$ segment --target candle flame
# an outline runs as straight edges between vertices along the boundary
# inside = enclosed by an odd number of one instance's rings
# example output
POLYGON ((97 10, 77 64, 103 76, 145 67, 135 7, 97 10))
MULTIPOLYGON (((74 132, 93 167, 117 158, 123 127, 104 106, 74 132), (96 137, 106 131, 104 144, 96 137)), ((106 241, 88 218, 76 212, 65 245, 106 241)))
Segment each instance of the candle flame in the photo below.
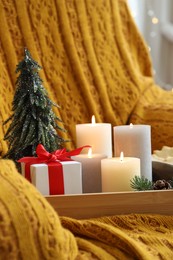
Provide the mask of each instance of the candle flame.
POLYGON ((95 116, 93 114, 91 120, 92 124, 95 124, 96 123, 95 116))
POLYGON ((123 161, 124 159, 124 153, 122 151, 120 154, 120 161, 123 161))
POLYGON ((131 122, 130 124, 130 128, 133 128, 133 124, 131 122))
POLYGON ((88 153, 88 158, 92 158, 92 148, 89 148, 88 153))

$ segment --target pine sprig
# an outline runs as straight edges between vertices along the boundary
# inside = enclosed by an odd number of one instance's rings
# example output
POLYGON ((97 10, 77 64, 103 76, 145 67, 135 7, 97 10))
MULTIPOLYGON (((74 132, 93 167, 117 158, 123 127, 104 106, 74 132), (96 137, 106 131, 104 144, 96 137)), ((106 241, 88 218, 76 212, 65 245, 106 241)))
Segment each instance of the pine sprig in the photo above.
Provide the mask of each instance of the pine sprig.
POLYGON ((143 177, 137 176, 135 176, 130 182, 130 184, 131 188, 137 191, 152 190, 153 190, 153 186, 152 181, 151 181, 146 178, 142 176, 143 177))

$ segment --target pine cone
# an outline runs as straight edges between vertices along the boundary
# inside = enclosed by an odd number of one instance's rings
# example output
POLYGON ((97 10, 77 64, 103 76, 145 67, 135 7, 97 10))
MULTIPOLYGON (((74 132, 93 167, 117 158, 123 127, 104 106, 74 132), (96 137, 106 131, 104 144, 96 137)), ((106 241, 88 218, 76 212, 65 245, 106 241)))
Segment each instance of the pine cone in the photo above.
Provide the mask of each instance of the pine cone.
POLYGON ((153 185, 153 189, 156 190, 173 189, 172 188, 172 187, 169 182, 163 179, 164 180, 157 180, 153 185))

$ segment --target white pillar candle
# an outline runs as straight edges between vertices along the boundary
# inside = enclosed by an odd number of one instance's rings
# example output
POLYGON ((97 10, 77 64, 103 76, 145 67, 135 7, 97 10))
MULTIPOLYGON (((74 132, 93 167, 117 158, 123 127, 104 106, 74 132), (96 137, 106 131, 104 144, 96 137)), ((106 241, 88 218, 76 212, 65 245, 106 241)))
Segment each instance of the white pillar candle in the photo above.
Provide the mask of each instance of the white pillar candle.
MULTIPOLYGON (((82 147, 80 146, 88 145, 92 146, 92 149, 93 153, 101 154, 105 154, 108 157, 112 157, 112 129, 111 124, 107 123, 95 123, 93 119, 92 123, 84 124, 77 124, 76 127, 76 141, 77 147, 82 147)), ((84 149, 81 153, 85 153, 84 149)))
POLYGON ((131 185, 131 181, 134 177, 135 176, 140 176, 140 159, 138 158, 128 157, 124 157, 123 159, 120 157, 112 157, 114 158, 109 158, 101 160, 101 166, 102 186, 102 192, 111 192, 128 191, 132 191, 131 185))
POLYGON ((112 129, 114 129, 114 156, 119 156, 120 152, 123 151, 125 157, 136 157, 141 159, 141 175, 151 181, 152 179, 152 168, 151 147, 151 126, 147 125, 134 125, 130 125, 116 126, 112 129))
POLYGON ((105 158, 106 158, 106 156, 102 154, 91 154, 87 153, 89 154, 81 154, 74 156, 70 157, 74 160, 81 163, 82 165, 82 181, 83 193, 94 193, 101 192, 102 189, 101 184, 101 160, 105 158))

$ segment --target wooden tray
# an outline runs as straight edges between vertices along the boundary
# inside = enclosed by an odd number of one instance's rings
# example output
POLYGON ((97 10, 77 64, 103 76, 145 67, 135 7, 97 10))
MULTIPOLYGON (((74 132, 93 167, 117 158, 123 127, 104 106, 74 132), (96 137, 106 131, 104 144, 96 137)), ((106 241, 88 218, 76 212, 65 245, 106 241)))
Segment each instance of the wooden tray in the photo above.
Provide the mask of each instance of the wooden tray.
POLYGON ((131 192, 103 193, 88 194, 76 195, 65 195, 47 196, 46 198, 60 216, 64 216, 71 217, 79 219, 90 218, 105 216, 125 214, 136 213, 162 214, 167 215, 173 215, 173 190, 163 190, 161 191, 145 191, 137 192, 139 191, 131 192))

